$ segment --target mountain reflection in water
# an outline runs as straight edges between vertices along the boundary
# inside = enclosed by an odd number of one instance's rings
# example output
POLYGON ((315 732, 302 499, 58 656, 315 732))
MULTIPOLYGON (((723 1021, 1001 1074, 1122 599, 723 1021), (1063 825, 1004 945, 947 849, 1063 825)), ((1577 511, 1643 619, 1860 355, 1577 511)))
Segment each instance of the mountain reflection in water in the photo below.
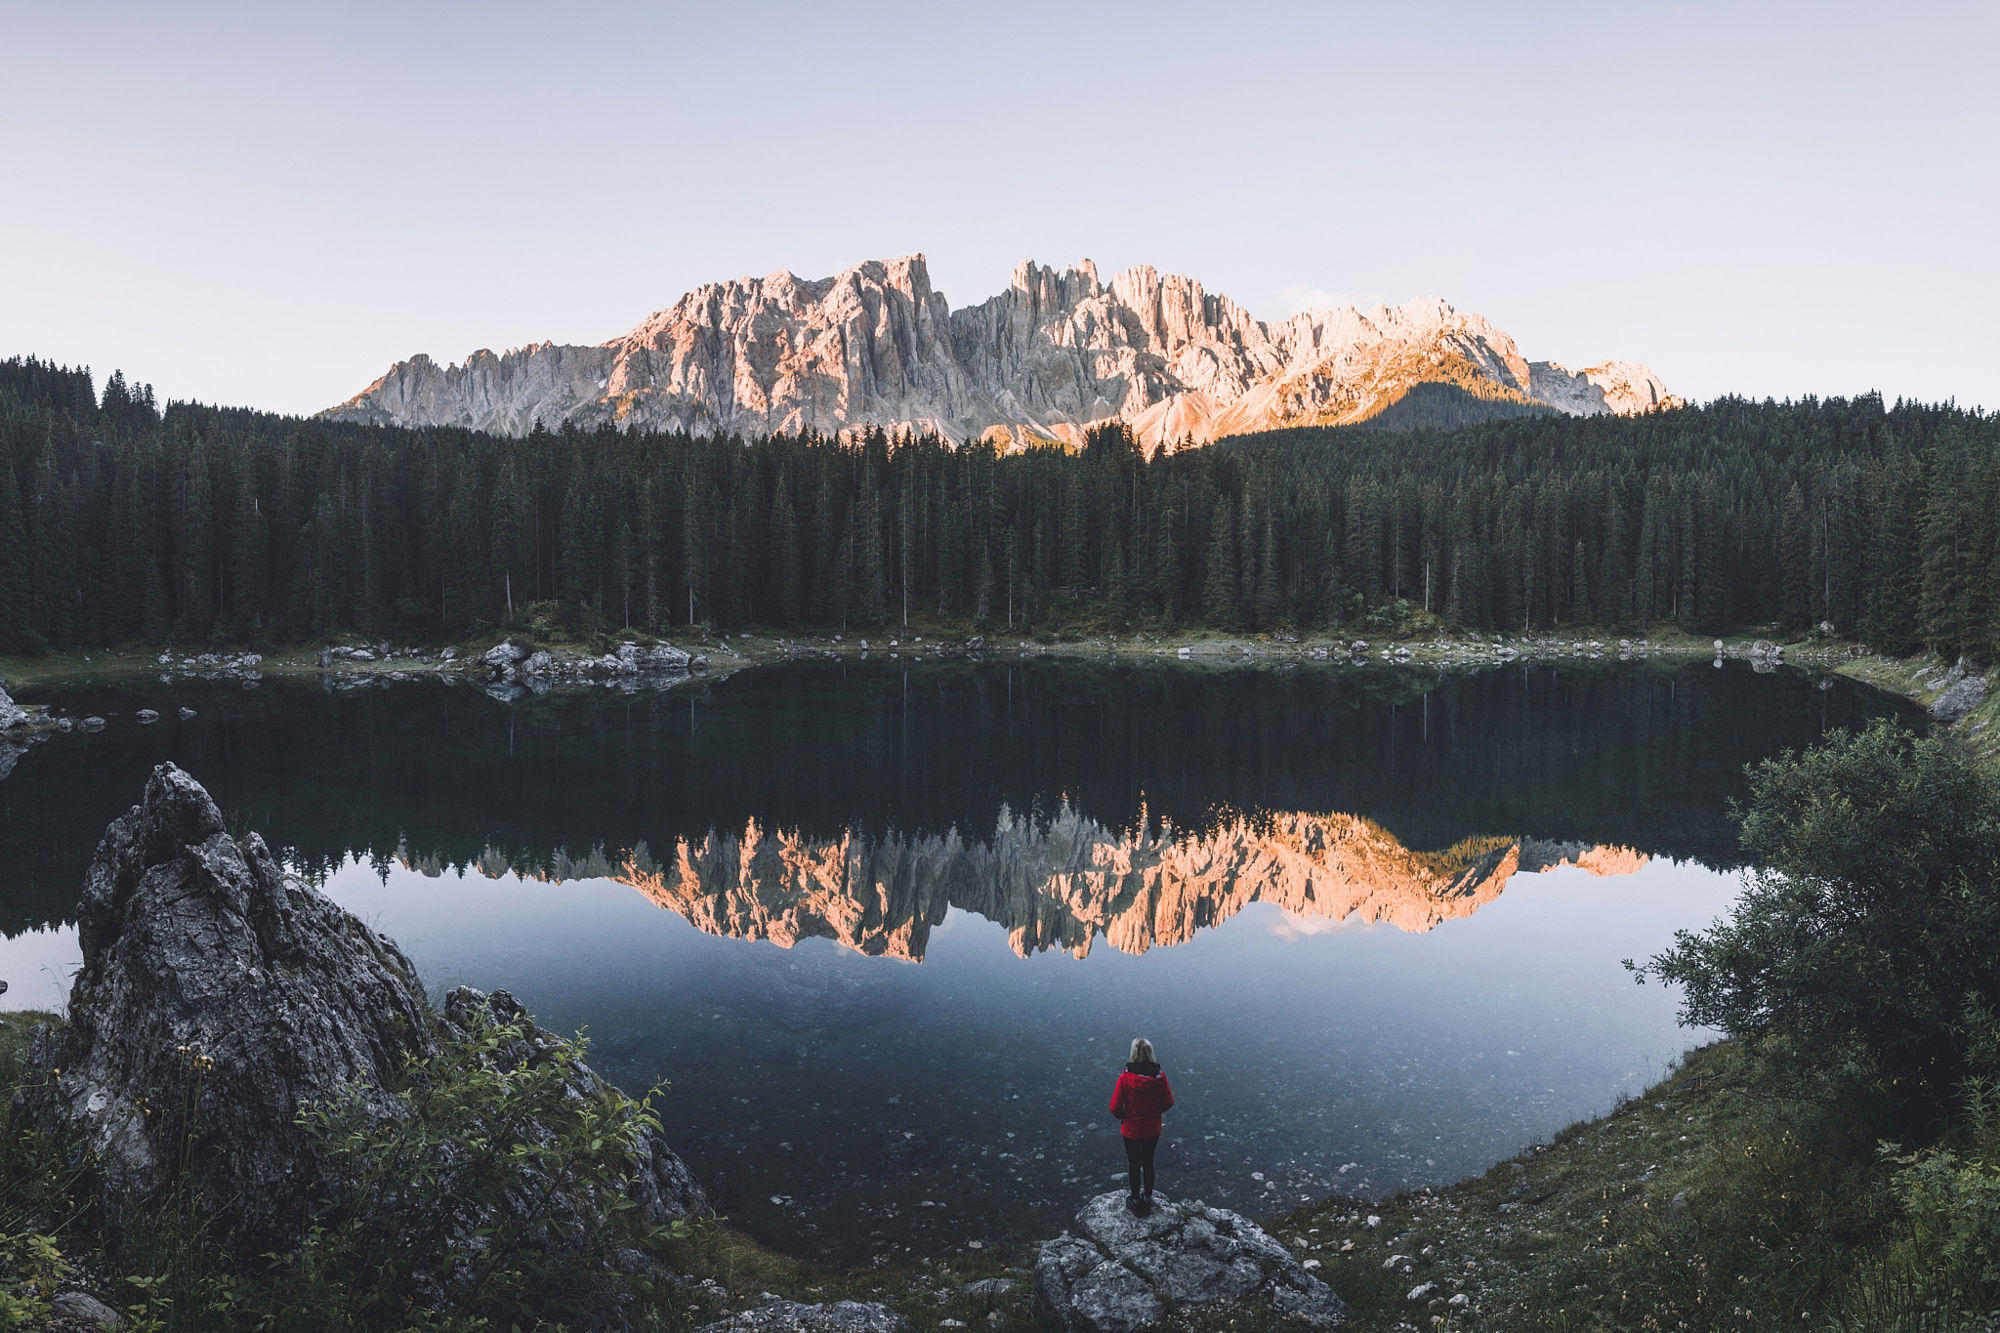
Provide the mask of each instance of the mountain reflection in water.
MULTIPOLYGON (((742 832, 679 840, 664 865, 643 843, 628 853, 553 857, 548 870, 530 876, 549 880, 612 879, 629 885, 708 934, 792 946, 809 937, 832 940, 864 954, 922 961, 930 933, 955 906, 1007 928, 1010 947, 1020 957, 1055 948, 1083 959, 1100 936, 1126 955, 1183 943, 1256 903, 1274 904, 1298 919, 1390 925, 1412 934, 1470 915, 1497 897, 1514 874, 1571 865, 1597 876, 1633 874, 1650 856, 1629 848, 1517 838, 1471 839, 1432 854, 1413 851, 1375 822, 1354 815, 1295 813, 1225 819, 1207 833, 1189 834, 1143 820, 1135 830, 1119 833, 1064 805, 1047 820, 1002 810, 990 841, 966 840, 959 833, 871 836, 851 831, 828 841, 763 828, 752 818, 742 832)), ((491 848, 474 864, 491 878, 518 869, 491 848)), ((404 855, 404 866, 436 878, 446 867, 404 855)))
POLYGON ((84 869, 107 823, 130 807, 153 764, 171 759, 205 782, 234 828, 255 829, 303 874, 322 878, 355 857, 384 868, 400 857, 466 867, 498 848, 504 866, 547 877, 562 849, 674 847, 749 824, 822 843, 987 833, 1002 808, 1043 819, 1064 805, 1117 831, 1169 824, 1178 835, 1215 833, 1235 811, 1345 813, 1371 821, 1410 849, 1452 848, 1502 833, 1616 846, 1727 869, 1741 857, 1727 812, 1747 762, 1889 712, 1921 717, 1920 710, 1844 679, 1648 664, 1519 667, 1438 679, 1415 670, 1279 671, 1049 660, 976 664, 857 662, 779 666, 656 695, 560 694, 504 707, 478 691, 425 682, 347 694, 273 680, 254 692, 217 682, 176 685, 172 698, 197 714, 175 719, 164 690, 146 683, 24 691, 24 698, 111 722, 103 733, 69 735, 31 748, 0 786, 0 936, 71 920, 84 869), (168 716, 150 728, 131 721, 148 706, 168 716))

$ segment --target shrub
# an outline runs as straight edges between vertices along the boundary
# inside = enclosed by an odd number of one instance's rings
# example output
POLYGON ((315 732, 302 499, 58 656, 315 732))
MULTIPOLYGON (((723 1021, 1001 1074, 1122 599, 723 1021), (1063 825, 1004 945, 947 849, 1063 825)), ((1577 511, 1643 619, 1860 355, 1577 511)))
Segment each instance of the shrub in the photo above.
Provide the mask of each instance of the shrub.
POLYGON ((55 1294, 70 1268, 52 1238, 34 1232, 8 1233, 0 1230, 0 1328, 42 1327, 50 1313, 49 1298, 55 1294))
POLYGON ((1680 932, 1673 946, 1638 971, 1684 987, 1681 1021, 1746 1037, 1788 1093, 1839 1101, 1905 1129, 1920 1129, 1948 1107, 1952 1089, 1967 1073, 1968 1036, 1962 1017, 1968 996, 1989 1005, 2000 996, 2000 803, 1970 759, 1946 738, 1918 736, 1884 720, 1859 735, 1838 733, 1818 750, 1770 759, 1752 768, 1750 803, 1741 814, 1743 843, 1759 866, 1729 917, 1700 932, 1680 932))
POLYGON ((442 1043, 438 1055, 412 1064, 387 1120, 361 1094, 307 1111, 300 1121, 334 1152, 340 1200, 314 1220, 300 1253, 286 1261, 292 1301, 302 1314, 321 1307, 326 1290, 339 1291, 347 1328, 402 1328, 413 1312, 531 1325, 616 1309, 632 1297, 637 1278, 616 1265, 617 1256, 655 1252, 685 1228, 654 1228, 625 1189, 643 1136, 659 1126, 650 1106, 608 1089, 596 1096, 574 1095, 587 1042, 531 1043, 523 1025, 496 1021, 484 1008, 475 1010, 467 1033, 442 1043))

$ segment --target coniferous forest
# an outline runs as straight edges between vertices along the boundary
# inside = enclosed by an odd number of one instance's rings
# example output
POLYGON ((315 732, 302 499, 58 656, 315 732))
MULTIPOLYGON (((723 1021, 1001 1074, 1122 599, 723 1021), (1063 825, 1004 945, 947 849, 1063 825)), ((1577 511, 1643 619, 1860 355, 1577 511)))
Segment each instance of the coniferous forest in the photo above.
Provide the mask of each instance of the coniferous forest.
POLYGON ((1704 636, 1766 625, 1795 632, 1823 622, 1880 650, 2000 658, 2000 420, 1977 411, 1858 398, 1759 403, 1738 399, 1636 418, 1533 416, 1439 430, 1297 429, 1145 458, 1120 428, 1099 429, 1077 453, 1047 447, 1014 454, 922 436, 715 438, 562 429, 509 438, 462 430, 369 427, 156 400, 117 374, 97 394, 90 373, 22 358, 0 364, 0 653, 127 643, 293 642, 341 633, 439 638, 497 625, 526 602, 556 602, 576 627, 662 630, 691 623, 832 629, 943 622, 999 629, 1074 623, 1251 631, 1381 625, 1384 615, 1426 609, 1458 626, 1507 632, 1573 625, 1624 633, 1673 626, 1704 636))

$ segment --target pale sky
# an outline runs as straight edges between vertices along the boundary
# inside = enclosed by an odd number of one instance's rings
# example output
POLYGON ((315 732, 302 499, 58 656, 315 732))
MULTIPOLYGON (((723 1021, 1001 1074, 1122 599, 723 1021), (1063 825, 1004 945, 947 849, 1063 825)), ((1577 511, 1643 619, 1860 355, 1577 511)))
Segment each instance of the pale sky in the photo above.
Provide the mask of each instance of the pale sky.
POLYGON ((920 250, 954 308, 999 292, 1020 259, 1185 272, 1269 320, 1312 300, 1394 301, 1435 294, 1510 331, 1529 358, 1643 361, 1685 397, 1882 393, 2000 408, 2000 72, 2000 5, 1988 3, 1299 3, 691 4, 129 4, 0 0, 0 357, 25 353, 155 383, 161 395, 306 413, 345 399, 412 352, 457 361, 476 348, 609 340, 698 283, 788 268, 808 277, 920 250))

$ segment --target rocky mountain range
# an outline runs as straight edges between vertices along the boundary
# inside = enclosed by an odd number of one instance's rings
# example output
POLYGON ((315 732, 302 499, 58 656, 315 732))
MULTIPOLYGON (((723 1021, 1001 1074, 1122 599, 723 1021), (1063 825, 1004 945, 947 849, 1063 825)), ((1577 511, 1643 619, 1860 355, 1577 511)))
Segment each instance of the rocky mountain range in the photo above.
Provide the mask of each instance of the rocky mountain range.
POLYGON ((1312 309, 1271 324, 1189 278, 1134 266, 1103 282, 1090 260, 1063 271, 1024 261, 1004 293, 955 311, 933 286, 921 254, 858 265, 828 279, 802 279, 787 271, 701 286, 620 337, 592 347, 544 343, 499 353, 484 349, 451 366, 416 354, 325 416, 368 423, 459 426, 510 434, 570 422, 698 433, 834 433, 859 427, 909 428, 1017 447, 1040 439, 1076 443, 1091 424, 1122 419, 1149 449, 1300 425, 1423 425, 1552 410, 1571 414, 1632 413, 1681 405, 1649 369, 1612 360, 1579 371, 1524 357, 1510 336, 1483 318, 1429 297, 1389 307, 1312 309))

